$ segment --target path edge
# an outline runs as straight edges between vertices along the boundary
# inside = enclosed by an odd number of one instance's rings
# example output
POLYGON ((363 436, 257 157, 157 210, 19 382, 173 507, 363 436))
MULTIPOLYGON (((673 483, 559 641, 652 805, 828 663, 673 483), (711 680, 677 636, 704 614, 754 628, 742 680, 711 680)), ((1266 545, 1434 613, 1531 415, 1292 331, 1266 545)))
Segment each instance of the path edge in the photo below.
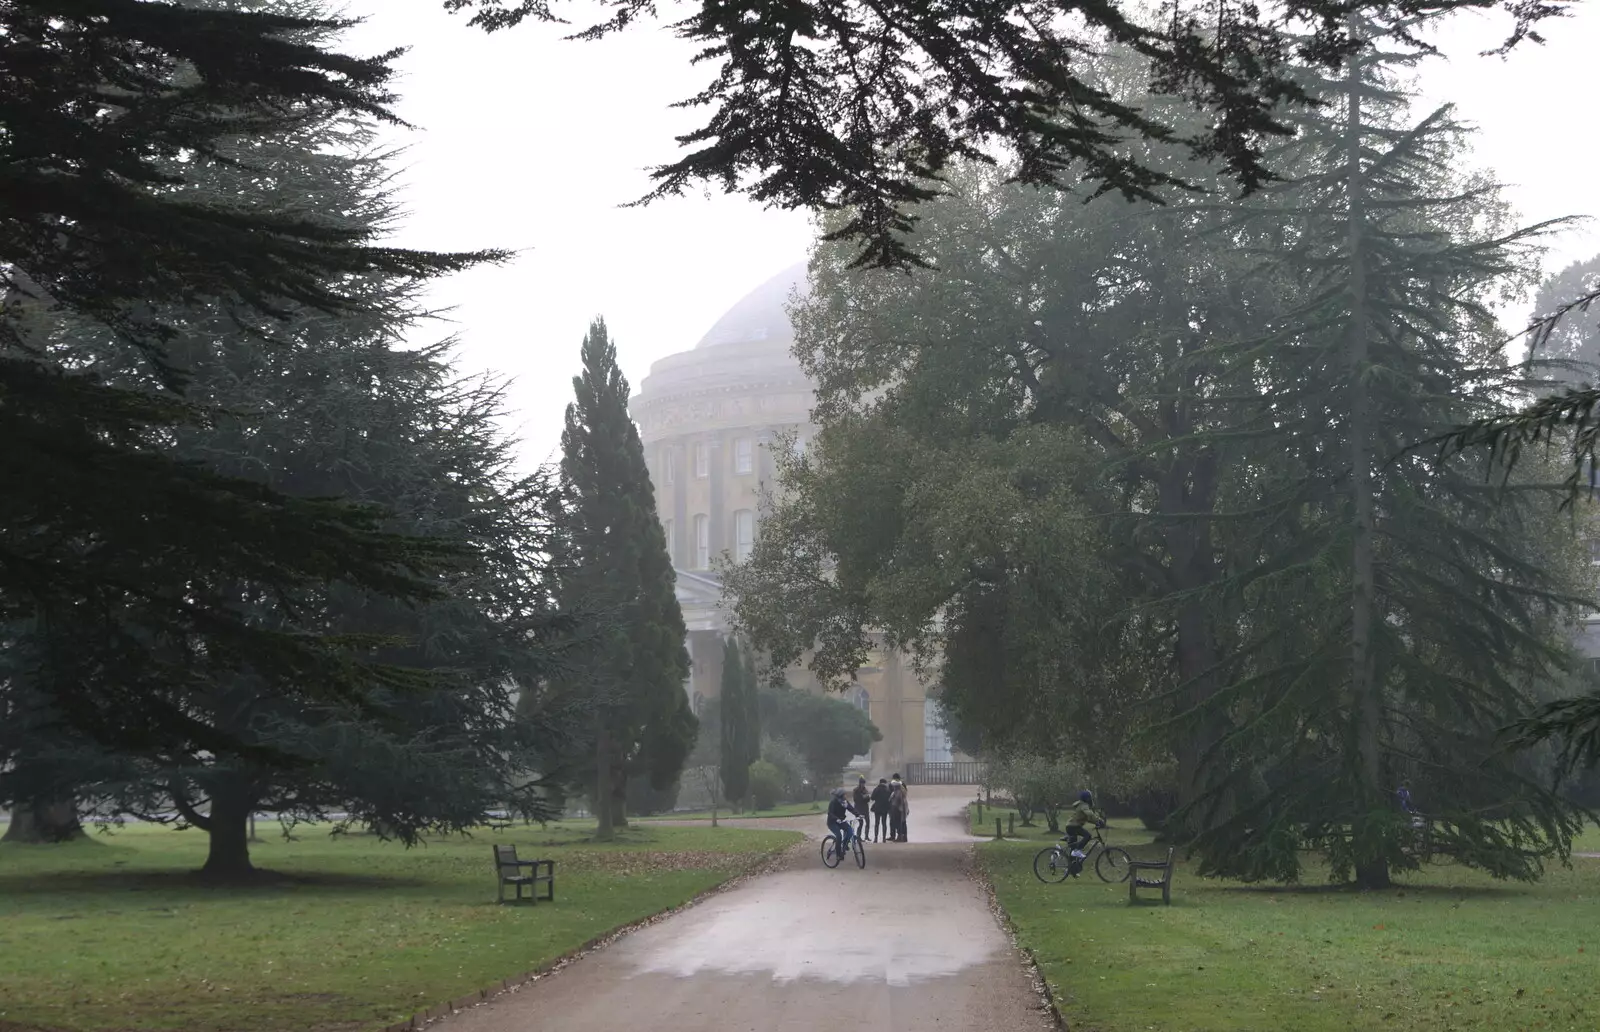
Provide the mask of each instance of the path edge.
POLYGON ((1055 1028, 1061 1032, 1071 1032, 1049 982, 1043 975, 1033 951, 1023 943, 1009 913, 1000 902, 995 886, 978 854, 979 844, 974 844, 966 851, 965 860, 968 875, 976 881, 984 893, 988 907, 1022 958, 1034 991, 1041 1000, 1055 1028))
POLYGON ((798 842, 765 854, 752 865, 681 903, 612 929, 557 957, 538 967, 452 1001, 427 1008, 401 1021, 377 1027, 377 1032, 413 1032, 424 1029, 457 1013, 489 1004, 559 972, 571 964, 605 948, 628 935, 696 906, 710 898, 736 888, 753 879, 773 872, 790 862, 791 854, 796 855, 811 842, 803 838, 798 842))

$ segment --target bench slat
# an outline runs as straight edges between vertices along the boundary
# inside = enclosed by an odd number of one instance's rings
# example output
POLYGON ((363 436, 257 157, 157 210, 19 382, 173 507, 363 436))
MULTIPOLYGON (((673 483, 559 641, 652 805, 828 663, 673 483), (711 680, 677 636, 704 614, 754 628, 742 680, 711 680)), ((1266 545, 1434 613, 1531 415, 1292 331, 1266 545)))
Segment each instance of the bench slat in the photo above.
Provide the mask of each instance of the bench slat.
POLYGON ((1170 848, 1165 862, 1153 861, 1130 861, 1129 866, 1129 900, 1130 904, 1136 901, 1138 888, 1161 889, 1163 902, 1170 905, 1170 894, 1175 848, 1170 848), (1163 873, 1159 879, 1139 876, 1141 871, 1159 871, 1163 873))

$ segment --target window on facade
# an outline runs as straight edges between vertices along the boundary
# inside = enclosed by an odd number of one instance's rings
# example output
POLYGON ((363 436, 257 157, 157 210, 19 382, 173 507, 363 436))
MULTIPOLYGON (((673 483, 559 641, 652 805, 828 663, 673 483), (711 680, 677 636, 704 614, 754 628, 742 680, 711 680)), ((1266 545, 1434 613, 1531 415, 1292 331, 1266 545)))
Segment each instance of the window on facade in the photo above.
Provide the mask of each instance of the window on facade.
MULTIPOLYGON (((870 719, 871 715, 871 707, 870 698, 866 690, 861 685, 854 685, 847 696, 849 702, 857 707, 870 719)), ((868 752, 852 758, 850 766, 858 768, 871 766, 871 755, 870 747, 868 752)))
POLYGON ((744 562, 749 558, 753 550, 755 531, 755 513, 750 510, 740 510, 735 512, 735 559, 739 562, 744 562))
POLYGON ((703 712, 704 700, 701 693, 696 692, 692 694, 691 703, 691 707, 692 711, 696 717, 702 716, 703 712))
POLYGON ((710 467, 709 456, 709 445, 705 442, 696 442, 694 446, 694 475, 698 478, 704 478, 709 476, 710 467))
POLYGON ((695 537, 694 552, 694 569, 709 569, 710 544, 709 519, 705 514, 699 514, 694 517, 694 533, 695 537))
POLYGON ((663 484, 672 485, 675 481, 675 450, 670 446, 665 446, 662 450, 661 464, 663 484))
POLYGON ((752 473, 754 469, 754 443, 752 438, 738 438, 735 443, 735 474, 746 475, 752 473))
POLYGON ((663 521, 663 528, 667 555, 670 563, 676 563, 674 534, 675 528, 673 520, 669 519, 663 521))
POLYGON ((952 761, 952 748, 948 734, 943 725, 943 718, 937 700, 927 699, 924 705, 924 763, 947 763, 952 761))

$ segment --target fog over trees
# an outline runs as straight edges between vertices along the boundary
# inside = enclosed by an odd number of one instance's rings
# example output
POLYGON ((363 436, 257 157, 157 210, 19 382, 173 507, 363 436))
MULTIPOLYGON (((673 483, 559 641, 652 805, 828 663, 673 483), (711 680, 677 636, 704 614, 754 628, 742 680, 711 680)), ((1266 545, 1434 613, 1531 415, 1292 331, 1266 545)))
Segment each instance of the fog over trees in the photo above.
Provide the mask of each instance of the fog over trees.
MULTIPOLYGON (((1600 258, 1546 270, 1542 248, 1565 223, 1524 224, 1456 111, 1415 100, 1426 30, 1466 8, 1498 11, 1507 48, 1560 32, 1561 3, 1424 2, 1074 7, 1051 0, 691 5, 674 14, 638 0, 574 9, 540 0, 442 0, 465 32, 576 33, 575 47, 661 18, 701 52, 708 84, 686 104, 703 121, 651 170, 644 201, 709 188, 817 215, 810 295, 795 305, 796 353, 816 387, 814 448, 781 456, 750 559, 722 571, 740 642, 728 646, 714 766, 730 803, 799 765, 820 785, 881 735, 855 707, 773 683, 797 666, 842 687, 881 636, 935 672, 956 744, 1012 769, 1082 775, 1124 799, 1162 800, 1153 821, 1212 875, 1294 882, 1315 850, 1337 880, 1375 889, 1421 863, 1396 785, 1427 801, 1436 849, 1497 877, 1530 880, 1566 857, 1585 817, 1578 785, 1600 757, 1600 693, 1574 642, 1597 593, 1591 556, 1600 258), (1530 300, 1539 318, 1521 339, 1506 334, 1505 312, 1530 300)), ((348 22, 322 0, 15 0, 0 14, 0 797, 13 839, 69 840, 87 817, 166 821, 205 832, 209 881, 251 880, 250 815, 364 827, 407 844, 511 820, 549 821, 583 798, 609 840, 640 794, 674 793, 699 736, 675 576, 616 348, 603 318, 542 350, 541 364, 573 388, 559 458, 531 470, 518 463, 504 379, 461 372, 462 342, 424 301, 439 277, 514 260, 492 226, 461 225, 457 251, 397 247, 399 155, 377 145, 396 119, 396 54, 347 54, 348 22)), ((469 188, 515 190, 511 170, 469 188)))

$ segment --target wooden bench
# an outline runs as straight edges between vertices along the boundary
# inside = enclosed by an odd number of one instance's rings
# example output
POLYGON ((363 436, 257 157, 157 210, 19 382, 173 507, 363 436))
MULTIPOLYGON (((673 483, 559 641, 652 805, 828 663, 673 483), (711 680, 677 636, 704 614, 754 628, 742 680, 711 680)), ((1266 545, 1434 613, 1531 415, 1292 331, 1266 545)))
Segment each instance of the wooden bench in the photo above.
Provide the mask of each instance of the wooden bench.
POLYGON ((1137 860, 1129 862, 1129 903, 1136 901, 1138 888, 1161 889, 1163 903, 1170 905, 1171 899, 1170 889, 1174 863, 1175 849, 1170 847, 1165 861, 1143 861, 1137 860), (1144 872, 1160 872, 1159 876, 1149 876, 1144 872))
POLYGON ((516 847, 511 845, 493 845, 498 882, 497 891, 498 902, 504 904, 504 888, 509 885, 513 887, 515 893, 514 902, 521 902, 524 898, 522 892, 524 886, 530 887, 530 901, 536 904, 541 899, 539 887, 542 883, 545 887, 544 900, 553 902, 554 888, 553 860, 519 860, 516 853, 516 847), (524 868, 530 871, 526 874, 521 873, 524 868))

